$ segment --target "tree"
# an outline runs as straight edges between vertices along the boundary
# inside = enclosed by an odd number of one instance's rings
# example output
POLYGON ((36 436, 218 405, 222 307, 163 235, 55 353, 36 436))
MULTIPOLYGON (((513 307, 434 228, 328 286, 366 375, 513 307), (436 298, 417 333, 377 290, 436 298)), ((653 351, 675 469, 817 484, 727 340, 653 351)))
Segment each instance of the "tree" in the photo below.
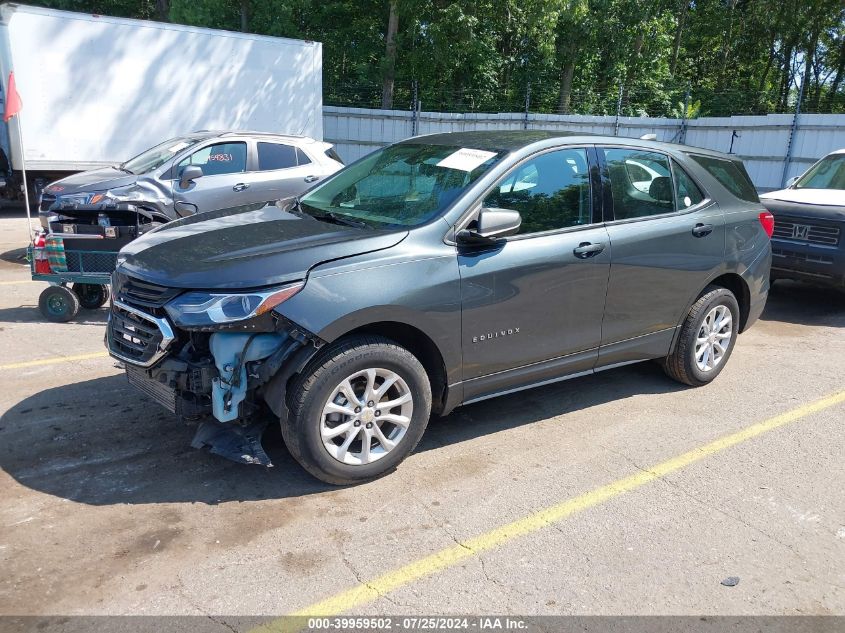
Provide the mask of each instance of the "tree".
POLYGON ((529 83, 532 110, 602 114, 614 112, 619 88, 623 86, 625 113, 667 114, 676 111, 688 84, 702 114, 762 113, 791 110, 802 82, 809 108, 845 111, 845 4, 839 0, 600 0, 29 0, 54 8, 179 23, 320 41, 323 45, 324 102, 370 107, 393 107, 410 101, 410 86, 416 81, 427 109, 509 111, 522 110, 529 83))
POLYGON ((389 10, 387 28, 385 39, 385 52, 383 66, 382 109, 390 109, 393 105, 393 98, 395 78, 396 55, 397 53, 396 42, 396 38, 398 30, 398 0, 389 0, 389 10))

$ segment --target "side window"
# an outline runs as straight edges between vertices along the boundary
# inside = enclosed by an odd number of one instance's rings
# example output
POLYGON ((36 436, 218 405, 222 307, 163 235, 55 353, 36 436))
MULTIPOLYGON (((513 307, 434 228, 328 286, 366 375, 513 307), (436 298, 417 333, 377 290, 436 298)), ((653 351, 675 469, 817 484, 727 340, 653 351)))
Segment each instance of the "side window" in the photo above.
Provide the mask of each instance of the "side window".
POLYGON ((201 167, 204 175, 218 175, 244 172, 246 165, 246 144, 241 142, 221 143, 212 145, 199 150, 180 162, 177 169, 177 175, 187 165, 197 165, 201 167))
POLYGON ((258 142, 257 145, 259 170, 262 171, 284 169, 297 166, 296 148, 292 146, 278 143, 258 142))
POLYGON ((684 170, 674 161, 672 161, 672 169, 676 202, 676 208, 680 211, 698 204, 704 199, 704 196, 699 188, 684 170))
POLYGON ((296 151, 298 165, 306 165, 312 162, 308 156, 299 148, 297 148, 296 151))
POLYGON ((615 220, 645 217, 674 212, 672 177, 670 170, 668 157, 659 153, 636 149, 605 148, 604 153, 612 191, 614 215, 615 220))
POLYGON ((694 154, 688 155, 700 165, 721 184, 738 198, 750 202, 759 202, 759 197, 742 163, 738 161, 694 154))
POLYGON ((523 218, 519 234, 533 233, 587 224, 591 222, 591 202, 588 161, 585 149, 564 149, 546 153, 524 163, 511 172, 484 200, 483 206, 518 210, 523 218))

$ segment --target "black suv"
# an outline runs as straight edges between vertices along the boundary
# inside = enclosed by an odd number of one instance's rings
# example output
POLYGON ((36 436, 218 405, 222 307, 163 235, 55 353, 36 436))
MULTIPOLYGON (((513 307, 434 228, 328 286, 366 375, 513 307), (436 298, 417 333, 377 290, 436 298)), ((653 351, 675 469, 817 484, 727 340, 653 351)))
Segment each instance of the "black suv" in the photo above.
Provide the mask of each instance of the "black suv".
POLYGON ((763 309, 769 286, 771 215, 763 209, 741 163, 720 153, 655 142, 529 131, 523 132, 475 132, 417 137, 379 150, 334 175, 302 198, 211 212, 164 225, 125 247, 114 277, 114 298, 107 339, 112 356, 125 362, 130 382, 175 413, 201 421, 193 445, 245 462, 270 464, 259 443, 269 410, 278 418, 290 453, 310 472, 327 483, 343 484, 370 479, 395 468, 416 446, 432 413, 443 415, 462 404, 634 362, 657 358, 671 377, 693 387, 711 382, 725 366, 739 333, 751 325, 763 309))

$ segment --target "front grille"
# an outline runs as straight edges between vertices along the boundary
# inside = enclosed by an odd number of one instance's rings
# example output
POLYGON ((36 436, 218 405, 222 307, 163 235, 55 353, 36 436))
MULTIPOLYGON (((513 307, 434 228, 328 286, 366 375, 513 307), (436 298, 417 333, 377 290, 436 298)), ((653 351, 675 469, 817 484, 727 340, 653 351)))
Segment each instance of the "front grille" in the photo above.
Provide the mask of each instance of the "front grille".
POLYGON ((73 251, 68 249, 64 250, 67 272, 84 273, 104 273, 109 274, 114 271, 116 264, 117 254, 111 252, 73 251))
POLYGON ((807 222, 797 222, 776 219, 773 237, 776 238, 823 245, 837 246, 839 243, 841 231, 840 227, 827 225, 814 224, 807 222))
POLYGON ((119 300, 130 305, 155 309, 160 308, 182 291, 178 289, 169 288, 142 281, 119 273, 114 273, 112 280, 113 295, 119 300))
POLYGON ((143 366, 150 366, 163 356, 167 347, 173 339, 173 333, 166 321, 144 313, 131 307, 116 301, 113 304, 108 327, 108 340, 109 348, 113 355, 128 362, 143 366))

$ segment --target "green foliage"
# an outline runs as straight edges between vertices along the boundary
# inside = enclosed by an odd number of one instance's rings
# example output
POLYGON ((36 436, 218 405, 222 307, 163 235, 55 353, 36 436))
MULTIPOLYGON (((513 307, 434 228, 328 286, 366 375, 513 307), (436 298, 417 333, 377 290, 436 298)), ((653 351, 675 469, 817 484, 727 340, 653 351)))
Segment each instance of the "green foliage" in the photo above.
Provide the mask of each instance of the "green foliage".
MULTIPOLYGON (((615 113, 620 94, 623 115, 680 116, 688 87, 691 92, 689 116, 791 111, 802 82, 805 86, 804 111, 845 111, 845 5, 842 0, 531 0, 398 0, 394 108, 410 108, 415 82, 424 109, 452 111, 522 111, 530 85, 530 109, 536 112, 615 113)), ((57 8, 150 19, 158 17, 181 23, 321 41, 324 47, 324 98, 326 103, 378 107, 382 97, 382 80, 387 72, 385 39, 389 8, 389 0, 43 0, 39 3, 57 8)))

